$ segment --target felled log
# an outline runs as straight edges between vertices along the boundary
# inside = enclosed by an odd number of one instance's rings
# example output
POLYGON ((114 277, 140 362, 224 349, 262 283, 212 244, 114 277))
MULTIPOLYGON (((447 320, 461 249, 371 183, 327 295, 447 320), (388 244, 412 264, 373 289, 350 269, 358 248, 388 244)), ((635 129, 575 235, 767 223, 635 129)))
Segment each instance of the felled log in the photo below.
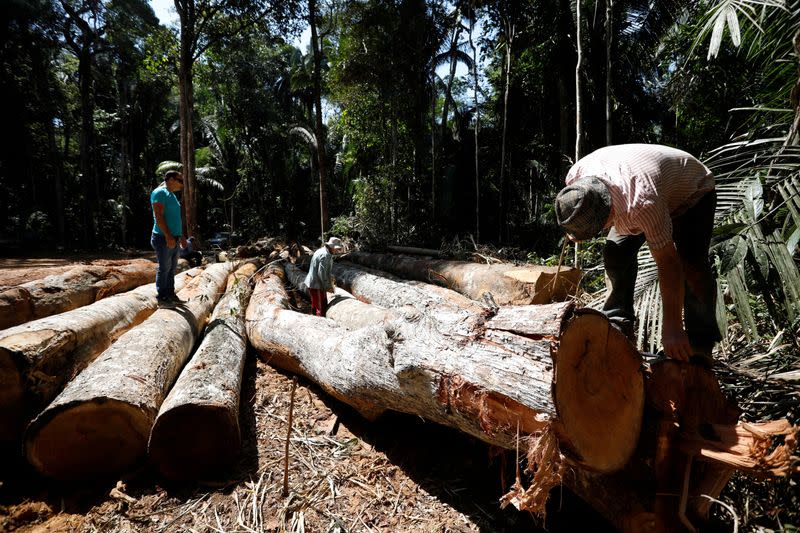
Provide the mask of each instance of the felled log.
POLYGON ((77 266, 64 273, 29 282, 0 292, 0 330, 36 319, 71 310, 94 302, 103 298, 117 293, 124 292, 141 285, 153 282, 155 278, 156 264, 142 258, 117 266, 83 265, 77 266))
POLYGON ((241 245, 236 248, 236 257, 239 258, 262 257, 269 257, 275 250, 276 239, 270 238, 263 238, 245 245, 241 245))
POLYGON ((387 246, 387 250, 391 252, 400 254, 417 255, 433 257, 441 257, 441 251, 439 250, 415 247, 397 246, 387 246))
MULTIPOLYGON (((398 316, 396 312, 373 305, 367 304, 356 299, 350 293, 336 286, 333 294, 328 294, 328 305, 327 316, 338 323, 349 329, 356 329, 363 326, 395 320, 398 316)), ((308 295, 308 291, 304 281, 307 273, 292 263, 284 262, 283 267, 287 282, 302 294, 308 295)))
MULTIPOLYGON (((143 321, 157 309, 155 284, 149 284, 127 292, 113 296, 74 310, 36 320, 0 331, 0 441, 15 441, 20 437, 25 423, 52 400, 70 380, 124 332, 143 321)), ((175 276, 176 289, 180 290, 187 280, 199 274, 199 268, 175 276)))
POLYGON ((78 479, 117 474, 131 467, 145 454, 148 437, 159 408, 190 353, 199 333, 224 289, 228 275, 235 266, 234 262, 210 265, 198 276, 193 279, 177 294, 184 302, 172 309, 159 309, 141 324, 124 334, 71 382, 51 404, 30 423, 25 436, 25 453, 30 464, 44 475, 61 479, 78 479))
POLYGON ((361 265, 387 271, 405 278, 441 285, 456 291, 474 300, 481 300, 485 293, 490 293, 497 305, 518 305, 539 304, 564 300, 569 296, 575 294, 581 274, 580 270, 564 267, 524 266, 516 266, 504 264, 492 265, 395 255, 376 254, 361 252, 352 252, 347 255, 348 260, 361 265))
MULTIPOLYGON (((273 271, 258 283, 247 311, 248 339, 269 363, 305 376, 319 384, 327 392, 372 418, 387 409, 418 415, 478 437, 489 443, 512 449, 518 446, 517 429, 524 435, 551 429, 557 434, 563 449, 584 466, 606 472, 620 467, 632 453, 638 438, 643 392, 639 356, 621 334, 605 322, 605 330, 597 331, 600 323, 594 315, 574 316, 567 325, 572 334, 563 337, 553 365, 554 336, 572 309, 568 303, 546 306, 545 328, 526 337, 486 324, 486 333, 458 340, 417 318, 373 325, 348 332, 329 319, 290 312, 280 273, 273 271), (611 345, 619 349, 605 351, 599 347, 611 345), (553 382, 557 375, 560 385, 553 392, 553 382)), ((527 308, 529 317, 537 311, 527 308)))
POLYGON ((404 282, 388 274, 357 267, 345 261, 336 261, 332 270, 337 283, 360 300, 386 308, 394 309, 409 307, 413 308, 421 319, 442 331, 467 337, 476 335, 485 317, 487 310, 472 300, 454 291, 423 290, 419 287, 404 282))
POLYGON ((240 392, 246 354, 246 339, 244 325, 244 312, 252 291, 251 278, 260 264, 256 261, 247 263, 229 276, 226 291, 215 308, 201 344, 185 367, 162 405, 153 427, 148 445, 149 456, 160 472, 169 479, 211 479, 219 477, 233 462, 242 446, 239 419, 240 392))

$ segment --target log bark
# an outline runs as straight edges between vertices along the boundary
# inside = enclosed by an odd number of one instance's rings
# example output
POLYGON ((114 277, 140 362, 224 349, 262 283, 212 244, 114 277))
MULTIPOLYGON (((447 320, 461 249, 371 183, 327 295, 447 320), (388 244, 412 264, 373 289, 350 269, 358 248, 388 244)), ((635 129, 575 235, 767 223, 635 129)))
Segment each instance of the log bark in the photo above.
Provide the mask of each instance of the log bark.
MULTIPOLYGON (((113 296, 74 310, 36 320, 0 331, 0 441, 15 441, 20 437, 26 423, 55 397, 67 383, 124 332, 143 321, 157 309, 155 284, 149 284, 125 293, 113 296)), ((176 289, 180 290, 186 281, 200 274, 199 268, 175 276, 176 289)))
POLYGON ((89 304, 111 295, 127 291, 141 285, 153 282, 155 278, 156 264, 142 258, 119 266, 81 265, 73 268, 64 273, 29 282, 0 292, 0 330, 36 319, 75 309, 89 304))
POLYGON ((177 295, 185 302, 172 309, 159 309, 140 325, 124 334, 71 382, 62 392, 28 427, 25 437, 25 453, 30 464, 44 475, 61 479, 83 479, 117 474, 131 467, 145 455, 148 437, 159 408, 186 360, 200 332, 225 286, 226 280, 235 263, 209 265, 203 273, 190 281, 177 295))
MULTIPOLYGON (((359 301, 353 295, 339 287, 335 287, 333 295, 329 294, 327 317, 348 329, 356 329, 369 325, 382 323, 396 320, 399 316, 397 312, 359 301)), ((285 262, 283 266, 286 279, 289 285, 308 297, 308 291, 304 281, 307 273, 292 263, 285 262)))
POLYGON ((252 292, 251 279, 260 262, 249 262, 229 276, 226 291, 215 308, 201 344, 186 366, 162 405, 151 432, 148 448, 150 458, 165 478, 181 480, 217 479, 233 462, 242 446, 239 419, 240 393, 246 353, 246 335, 244 325, 244 312, 252 292))
POLYGON ((387 246, 387 250, 394 253, 412 255, 417 255, 433 257, 439 257, 442 255, 440 250, 431 249, 415 247, 395 246, 387 246))
POLYGON ((405 278, 437 284, 450 288, 474 300, 481 300, 486 292, 490 293, 498 305, 518 305, 539 304, 565 300, 569 296, 575 294, 582 273, 578 269, 536 266, 490 265, 473 263, 359 252, 351 252, 346 256, 348 260, 361 265, 387 271, 405 278))
POLYGON ((422 323, 431 325, 443 332, 468 337, 477 335, 488 311, 483 307, 466 297, 454 291, 424 290, 410 282, 404 282, 388 274, 357 267, 349 262, 334 262, 333 273, 338 283, 361 301, 391 309, 403 308, 403 314, 416 314, 422 323))
MULTIPOLYGON (((518 443, 517 428, 525 435, 551 429, 557 433, 564 450, 588 468, 615 469, 636 446, 641 413, 634 412, 643 395, 639 356, 628 343, 629 350, 602 354, 602 361, 594 361, 601 351, 592 349, 594 340, 579 333, 596 328, 581 315, 569 323, 576 331, 569 341, 569 363, 563 370, 553 363, 554 338, 549 334, 557 329, 546 320, 547 327, 538 334, 519 335, 504 329, 492 329, 488 323, 470 336, 440 333, 438 325, 404 317, 347 332, 330 319, 298 314, 288 310, 288 302, 279 273, 272 272, 258 283, 247 313, 248 336, 252 345, 271 364, 308 377, 334 396, 372 418, 387 409, 413 414, 461 430, 489 443, 513 450, 518 443), (624 400, 633 406, 618 405, 607 409, 589 408, 585 423, 597 428, 594 418, 601 412, 607 418, 603 429, 590 443, 581 437, 574 441, 568 433, 581 419, 570 406, 567 426, 559 422, 558 389, 554 398, 552 387, 556 372, 566 377, 575 366, 579 375, 571 381, 562 376, 565 383, 579 383, 563 390, 589 396, 577 402, 580 407, 595 401, 619 401, 623 396, 609 391, 627 377, 622 389, 624 400), (590 346, 582 352, 577 348, 580 344, 590 346)), ((554 304, 544 311, 560 325, 571 308, 570 304, 554 304)), ((597 341, 609 343, 609 338, 623 335, 612 328, 597 341)), ((439 309, 429 309, 435 316, 439 309)), ((561 348, 554 360, 559 361, 561 348)), ((399 299, 399 307, 407 304, 399 299)))

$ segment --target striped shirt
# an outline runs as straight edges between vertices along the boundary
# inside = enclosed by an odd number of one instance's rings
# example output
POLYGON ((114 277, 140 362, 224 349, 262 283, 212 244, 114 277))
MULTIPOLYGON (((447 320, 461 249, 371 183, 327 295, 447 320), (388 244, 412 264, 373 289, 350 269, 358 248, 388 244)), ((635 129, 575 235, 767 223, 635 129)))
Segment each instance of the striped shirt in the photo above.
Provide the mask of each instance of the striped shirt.
POLYGON ((637 235, 643 233, 651 249, 657 250, 672 243, 672 219, 696 204, 704 194, 714 189, 714 178, 709 169, 694 157, 686 152, 666 146, 643 144, 626 144, 601 148, 581 159, 569 171, 566 178, 567 186, 582 177, 595 176, 608 186, 611 193, 613 224, 620 235, 637 235))

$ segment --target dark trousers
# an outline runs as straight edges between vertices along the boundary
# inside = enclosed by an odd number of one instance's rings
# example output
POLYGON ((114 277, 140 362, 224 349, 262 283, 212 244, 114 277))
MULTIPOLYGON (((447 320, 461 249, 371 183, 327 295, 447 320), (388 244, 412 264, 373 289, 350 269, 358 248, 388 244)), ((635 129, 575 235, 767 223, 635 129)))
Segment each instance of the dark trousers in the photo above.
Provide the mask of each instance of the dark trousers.
POLYGON ((308 288, 309 294, 311 301, 311 305, 312 309, 311 314, 324 317, 326 315, 327 305, 327 295, 325 289, 318 289, 308 288))
POLYGON ((151 233, 151 245, 155 251, 158 264, 158 268, 155 281, 157 290, 158 298, 164 298, 174 295, 174 279, 176 272, 180 247, 177 243, 173 248, 167 248, 166 238, 162 235, 151 233))
MULTIPOLYGON (((716 282, 708 257, 716 204, 716 193, 712 191, 702 197, 697 204, 681 215, 673 218, 673 238, 682 267, 685 281, 684 309, 684 325, 690 342, 695 350, 710 353, 712 346, 722 338, 716 321, 716 309, 717 293, 716 282)), ((613 226, 606 240, 604 251, 605 270, 611 285, 603 310, 606 315, 625 329, 632 328, 634 321, 634 289, 638 270, 637 254, 645 240, 644 235, 619 235, 613 226)))

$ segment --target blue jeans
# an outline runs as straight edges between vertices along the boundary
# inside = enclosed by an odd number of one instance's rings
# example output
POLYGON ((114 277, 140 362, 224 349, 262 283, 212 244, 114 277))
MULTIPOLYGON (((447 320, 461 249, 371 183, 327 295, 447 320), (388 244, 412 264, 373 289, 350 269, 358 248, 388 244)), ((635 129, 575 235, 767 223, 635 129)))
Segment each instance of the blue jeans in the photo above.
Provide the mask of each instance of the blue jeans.
MULTIPOLYGON (((722 339, 716 320, 716 304, 717 294, 716 281, 708 257, 717 195, 713 190, 701 198, 698 203, 683 214, 673 219, 673 238, 685 277, 685 286, 683 310, 685 329, 693 348, 701 352, 710 353, 715 343, 722 339)), ((644 235, 620 235, 613 226, 607 237, 604 252, 604 264, 611 286, 603 310, 608 317, 626 329, 632 330, 635 319, 634 312, 634 291, 637 275, 637 253, 645 241, 644 235)))
POLYGON ((176 243, 174 248, 170 249, 167 245, 165 236, 153 233, 151 236, 151 245, 155 251, 158 264, 158 268, 156 276, 156 286, 159 299, 171 296, 175 294, 174 279, 176 273, 180 246, 176 243))

